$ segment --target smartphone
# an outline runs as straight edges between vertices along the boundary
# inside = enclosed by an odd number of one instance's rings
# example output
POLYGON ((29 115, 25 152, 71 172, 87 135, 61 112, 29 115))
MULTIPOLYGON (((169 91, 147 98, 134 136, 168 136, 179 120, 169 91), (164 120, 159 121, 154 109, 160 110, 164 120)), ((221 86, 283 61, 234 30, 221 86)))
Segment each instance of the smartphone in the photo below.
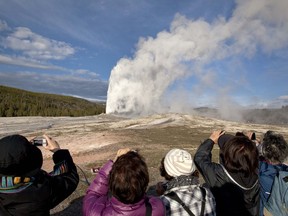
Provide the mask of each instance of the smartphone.
POLYGON ((36 146, 47 146, 47 140, 45 138, 41 137, 37 137, 32 140, 32 144, 36 146))

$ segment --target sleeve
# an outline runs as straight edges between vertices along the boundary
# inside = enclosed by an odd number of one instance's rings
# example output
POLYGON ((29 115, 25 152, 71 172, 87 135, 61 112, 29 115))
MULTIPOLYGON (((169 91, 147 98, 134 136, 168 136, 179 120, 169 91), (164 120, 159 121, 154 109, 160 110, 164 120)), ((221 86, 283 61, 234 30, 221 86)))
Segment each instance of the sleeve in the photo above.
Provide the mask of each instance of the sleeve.
POLYGON ((53 208, 65 199, 75 191, 79 182, 79 176, 77 172, 77 169, 70 154, 68 150, 67 150, 62 149, 57 151, 53 154, 54 168, 52 173, 50 173, 51 195, 50 193, 51 201, 50 206, 51 210, 53 208))
POLYGON ((83 215, 101 215, 101 213, 106 206, 105 202, 107 201, 108 197, 108 192, 109 186, 108 188, 109 181, 108 177, 110 172, 112 168, 113 162, 112 160, 109 160, 99 171, 96 177, 90 185, 83 200, 83 215), (96 214, 95 211, 99 212, 99 214, 96 214))
POLYGON ((211 152, 213 148, 214 143, 211 139, 207 139, 199 146, 194 156, 194 161, 197 167, 197 168, 202 175, 206 183, 211 187, 215 186, 217 182, 217 177, 218 169, 219 171, 221 165, 216 163, 212 162, 212 154, 211 152))
POLYGON ((259 163, 259 179, 261 188, 261 192, 260 195, 262 200, 266 202, 267 202, 270 194, 273 182, 275 175, 276 174, 271 171, 272 169, 266 163, 266 162, 260 160, 259 163), (269 168, 271 169, 268 169, 269 168))

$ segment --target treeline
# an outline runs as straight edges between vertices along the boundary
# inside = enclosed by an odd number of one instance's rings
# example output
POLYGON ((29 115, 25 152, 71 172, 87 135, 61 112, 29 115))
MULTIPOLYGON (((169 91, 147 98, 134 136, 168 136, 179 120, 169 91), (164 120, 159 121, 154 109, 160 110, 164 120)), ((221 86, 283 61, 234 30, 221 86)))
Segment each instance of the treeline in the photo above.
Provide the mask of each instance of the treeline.
POLYGON ((0 86, 0 117, 6 117, 29 116, 73 116, 71 117, 82 116, 97 115, 105 112, 105 103, 95 103, 82 99, 68 96, 64 96, 52 94, 39 93, 31 92, 19 89, 4 86, 0 86))

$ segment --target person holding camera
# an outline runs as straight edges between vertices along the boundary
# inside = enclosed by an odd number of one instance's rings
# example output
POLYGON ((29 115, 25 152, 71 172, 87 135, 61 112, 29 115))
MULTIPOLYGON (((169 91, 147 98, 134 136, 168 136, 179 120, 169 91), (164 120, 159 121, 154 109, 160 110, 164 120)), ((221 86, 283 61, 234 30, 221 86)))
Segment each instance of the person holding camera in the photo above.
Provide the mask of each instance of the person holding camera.
POLYGON ((216 200, 216 215, 225 216, 259 216, 260 192, 260 186, 258 176, 258 151, 254 142, 245 135, 236 134, 235 136, 227 134, 223 131, 219 130, 220 131, 213 131, 209 138, 204 141, 198 148, 194 156, 194 161, 199 171, 203 176, 205 181, 210 188, 216 200), (219 163, 212 161, 212 151, 214 143, 218 143, 220 150, 220 154, 219 163))
POLYGON ((126 148, 124 149, 119 149, 114 160, 109 160, 101 167, 94 180, 89 187, 83 200, 83 216, 121 215, 130 216, 150 215, 155 216, 165 216, 165 211, 164 206, 160 198, 146 195, 146 192, 149 181, 149 176, 147 164, 145 163, 144 158, 137 152, 126 148))
POLYGON ((36 147, 33 142, 29 142, 23 135, 11 135, 0 139, 0 176, 1 180, 0 189, 0 215, 29 216, 46 216, 50 215, 50 210, 69 196, 76 189, 79 182, 79 178, 76 167, 68 150, 60 149, 58 142, 46 135, 42 135, 47 144, 42 147, 53 152, 54 169, 50 174, 41 169, 43 162, 43 157, 40 149, 36 147))

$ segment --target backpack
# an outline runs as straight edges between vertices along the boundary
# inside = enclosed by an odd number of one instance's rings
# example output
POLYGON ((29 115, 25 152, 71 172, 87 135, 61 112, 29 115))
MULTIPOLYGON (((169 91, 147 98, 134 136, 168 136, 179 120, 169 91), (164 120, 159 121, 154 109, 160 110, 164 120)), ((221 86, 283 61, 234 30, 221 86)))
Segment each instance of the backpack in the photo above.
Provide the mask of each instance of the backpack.
POLYGON ((274 215, 281 216, 287 216, 288 214, 288 171, 279 171, 277 175, 275 176, 274 181, 270 195, 267 202, 264 204, 266 209, 271 213, 274 215))

